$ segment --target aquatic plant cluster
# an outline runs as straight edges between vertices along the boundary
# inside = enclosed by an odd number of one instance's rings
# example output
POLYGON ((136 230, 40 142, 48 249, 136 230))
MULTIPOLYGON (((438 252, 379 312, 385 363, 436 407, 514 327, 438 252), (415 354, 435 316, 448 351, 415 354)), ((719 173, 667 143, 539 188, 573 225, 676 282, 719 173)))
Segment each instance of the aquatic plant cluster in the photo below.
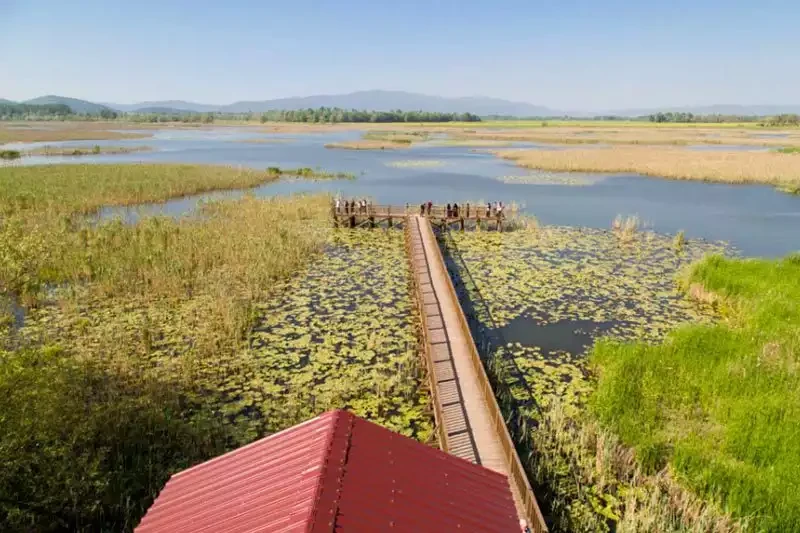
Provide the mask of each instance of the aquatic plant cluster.
POLYGON ((343 232, 334 238, 330 222, 330 197, 319 196, 261 199, 251 197, 205 204, 190 218, 147 217, 132 225, 119 220, 101 222, 85 217, 102 206, 127 204, 142 196, 162 200, 191 190, 271 178, 269 173, 177 165, 85 166, 3 169, 0 178, 0 299, 0 326, 0 463, 0 495, 18 486, 37 511, 0 498, 0 530, 130 530, 170 473, 332 408, 341 406, 423 441, 429 441, 433 429, 416 348, 416 318, 411 303, 401 232, 343 232))
POLYGON ((583 186, 590 186, 602 180, 602 178, 595 175, 565 172, 551 172, 540 170, 535 170, 523 175, 508 175, 495 178, 504 183, 515 184, 546 185, 583 186))
POLYGON ((478 318, 488 326, 496 346, 492 348, 494 373, 510 388, 509 393, 521 408, 523 437, 533 444, 532 481, 546 488, 544 492, 559 528, 567 530, 606 530, 613 522, 625 520, 625 496, 633 488, 631 471, 617 479, 607 478, 600 484, 594 482, 595 457, 590 438, 566 444, 569 439, 558 438, 566 430, 585 423, 585 403, 594 386, 585 355, 597 338, 658 342, 677 325, 692 322, 709 322, 714 316, 710 307, 687 301, 679 290, 674 278, 687 265, 707 253, 725 251, 724 245, 687 239, 677 250, 671 237, 640 231, 625 237, 615 231, 562 227, 539 227, 501 234, 479 232, 451 234, 456 247, 449 254, 459 254, 467 271, 456 274, 474 282, 465 284, 469 300, 486 303, 482 316, 478 305, 478 318), (549 423, 557 410, 562 424, 549 423), (588 445, 591 453, 581 450, 588 445), (537 431, 528 430, 538 424, 537 431))
POLYGON ((45 146, 23 152, 24 155, 59 156, 70 156, 109 155, 133 153, 151 151, 153 147, 145 146, 108 146, 94 145, 90 147, 68 147, 60 146, 60 147, 45 145, 45 146))
POLYGON ((396 168, 430 168, 444 166, 446 162, 439 160, 426 159, 428 160, 397 160, 384 163, 388 166, 396 168))
MULTIPOLYGON (((303 275, 294 277, 277 288, 273 297, 256 305, 257 319, 251 342, 251 353, 271 382, 265 419, 292 420, 298 422, 331 407, 346 407, 397 432, 425 441, 431 439, 432 427, 427 394, 421 390, 422 377, 416 345, 417 340, 416 325, 410 298, 402 232, 389 230, 370 232, 339 231, 323 255, 303 275)), ((247 391, 252 382, 233 388, 247 391)))

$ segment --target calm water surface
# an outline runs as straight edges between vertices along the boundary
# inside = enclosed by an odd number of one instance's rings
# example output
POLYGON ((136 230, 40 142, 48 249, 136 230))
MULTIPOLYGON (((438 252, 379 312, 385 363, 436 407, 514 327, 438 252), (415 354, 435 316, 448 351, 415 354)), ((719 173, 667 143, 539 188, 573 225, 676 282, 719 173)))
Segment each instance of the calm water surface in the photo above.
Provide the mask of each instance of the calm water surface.
MULTIPOLYGON (((729 242, 746 255, 778 256, 800 249, 800 197, 787 195, 767 186, 713 184, 697 182, 665 180, 632 175, 599 175, 589 186, 509 184, 498 181, 498 177, 527 175, 531 172, 476 148, 423 144, 404 150, 362 151, 326 149, 325 143, 360 139, 361 131, 341 131, 316 134, 260 133, 251 129, 220 128, 208 130, 157 130, 151 139, 55 142, 5 145, 11 149, 27 149, 39 146, 151 146, 155 151, 127 154, 90 156, 76 158, 26 157, 14 164, 157 162, 174 162, 230 165, 255 168, 278 167, 317 167, 330 171, 356 173, 358 180, 312 181, 283 181, 264 185, 249 191, 257 195, 279 195, 325 191, 350 197, 368 197, 377 203, 405 204, 492 201, 514 202, 546 224, 608 228, 616 215, 637 215, 654 231, 669 233, 685 230, 688 236, 729 242), (438 166, 394 167, 391 163, 405 160, 428 161, 438 166), (239 142, 250 139, 272 139, 280 142, 258 143, 239 142)), ((102 217, 121 216, 129 220, 152 214, 184 215, 193 211, 199 200, 241 196, 243 191, 231 191, 130 208, 109 208, 100 213, 102 217)), ((564 149, 542 144, 516 143, 518 148, 564 149)))

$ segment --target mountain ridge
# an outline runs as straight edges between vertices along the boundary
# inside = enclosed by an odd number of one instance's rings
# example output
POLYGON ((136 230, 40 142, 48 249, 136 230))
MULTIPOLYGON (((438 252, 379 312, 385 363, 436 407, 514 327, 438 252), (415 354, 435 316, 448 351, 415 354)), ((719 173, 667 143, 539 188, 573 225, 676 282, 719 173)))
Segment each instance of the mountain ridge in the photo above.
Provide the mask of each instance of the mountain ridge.
MULTIPOLYGON (((447 97, 402 91, 371 90, 340 94, 316 95, 265 100, 239 101, 222 105, 207 104, 177 100, 149 101, 132 104, 99 103, 54 95, 47 95, 20 102, 28 104, 66 104, 77 113, 98 113, 105 108, 125 112, 160 112, 164 113, 195 112, 260 113, 266 111, 329 107, 375 111, 390 111, 400 109, 405 111, 418 110, 434 112, 457 113, 468 112, 482 116, 549 117, 569 116, 577 118, 611 115, 623 117, 641 116, 659 112, 689 112, 699 115, 711 114, 759 116, 766 116, 787 113, 800 113, 800 105, 758 105, 724 104, 689 106, 666 106, 662 108, 632 108, 594 112, 557 110, 549 107, 485 96, 447 97)), ((10 100, 0 99, 3 103, 17 103, 10 100)))

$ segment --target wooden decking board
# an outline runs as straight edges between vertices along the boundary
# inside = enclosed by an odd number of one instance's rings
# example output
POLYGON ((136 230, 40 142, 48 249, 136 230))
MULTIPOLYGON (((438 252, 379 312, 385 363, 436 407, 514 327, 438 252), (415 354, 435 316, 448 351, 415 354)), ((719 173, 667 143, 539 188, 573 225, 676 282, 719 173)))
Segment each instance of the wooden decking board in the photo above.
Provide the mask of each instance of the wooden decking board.
MULTIPOLYGON (((418 297, 422 300, 425 316, 424 325, 428 342, 427 347, 432 364, 434 398, 441 411, 441 423, 449 453, 509 476, 509 464, 492 423, 492 412, 482 392, 483 377, 473 365, 474 351, 471 336, 463 329, 460 314, 463 310, 450 289, 450 279, 442 260, 429 220, 411 214, 408 227, 412 254, 411 262, 417 282, 418 297)), ((518 506, 521 501, 514 485, 510 484, 518 506)))

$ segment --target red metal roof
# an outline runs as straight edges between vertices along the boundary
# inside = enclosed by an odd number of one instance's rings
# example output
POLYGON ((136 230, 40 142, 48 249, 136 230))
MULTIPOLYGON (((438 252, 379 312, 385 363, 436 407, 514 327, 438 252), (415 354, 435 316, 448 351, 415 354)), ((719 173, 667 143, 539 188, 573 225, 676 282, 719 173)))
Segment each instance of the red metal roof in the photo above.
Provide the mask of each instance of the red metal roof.
POLYGON ((498 531, 519 531, 519 523, 507 479, 502 475, 422 444, 343 411, 331 411, 304 423, 268 437, 172 476, 135 531, 139 533, 171 533, 334 532, 391 531, 395 532, 498 531))

